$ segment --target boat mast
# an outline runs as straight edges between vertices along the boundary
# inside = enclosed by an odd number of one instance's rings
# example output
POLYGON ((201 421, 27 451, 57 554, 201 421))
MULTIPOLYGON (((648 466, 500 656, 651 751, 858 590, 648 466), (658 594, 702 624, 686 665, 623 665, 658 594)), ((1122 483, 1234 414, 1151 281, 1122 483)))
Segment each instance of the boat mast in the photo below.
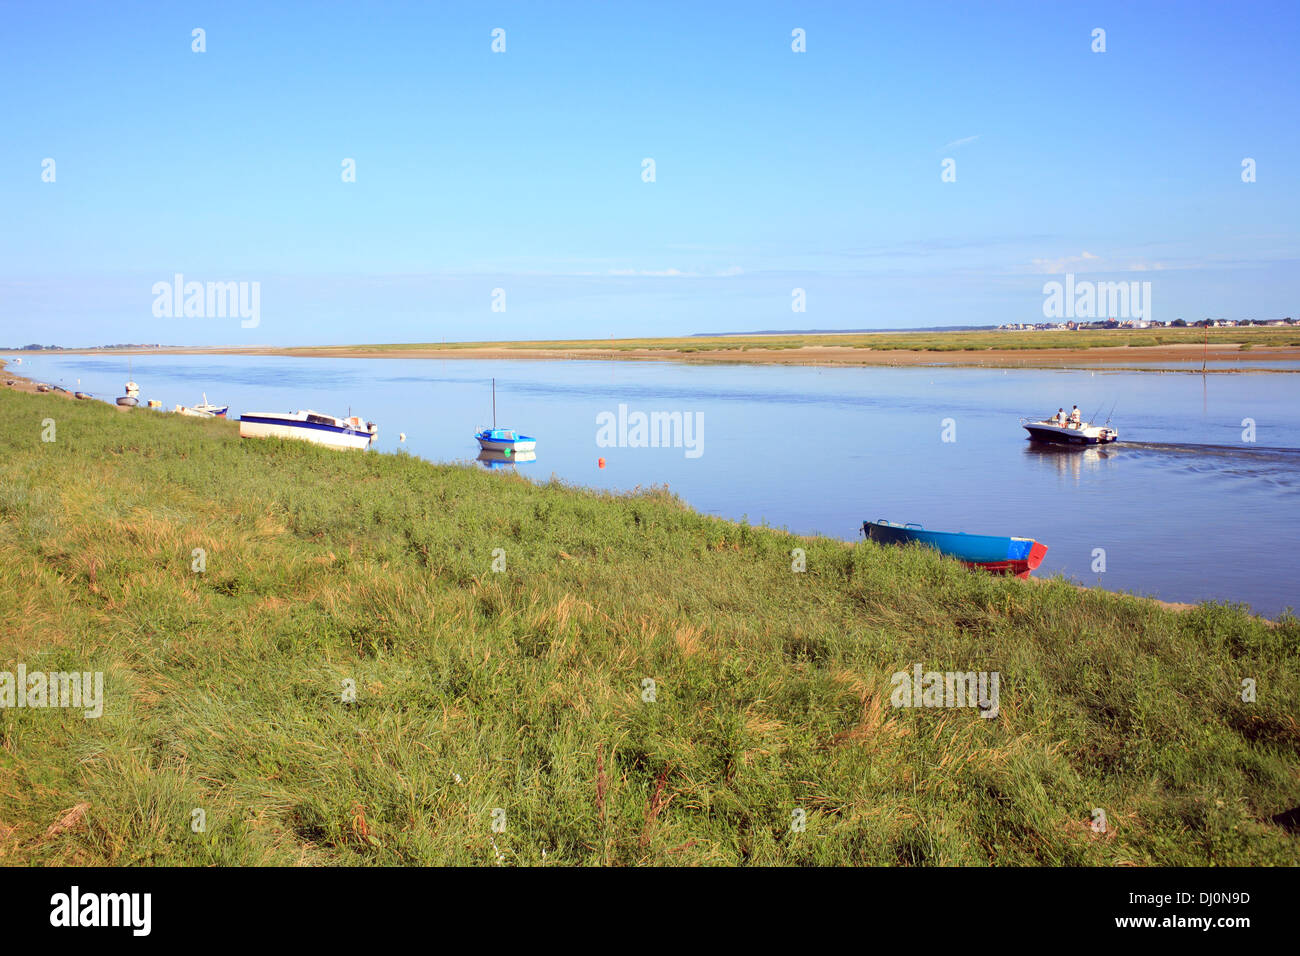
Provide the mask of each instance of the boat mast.
POLYGON ((492 381, 492 398, 493 420, 493 429, 497 428, 496 427, 495 392, 495 379, 493 376, 492 381))

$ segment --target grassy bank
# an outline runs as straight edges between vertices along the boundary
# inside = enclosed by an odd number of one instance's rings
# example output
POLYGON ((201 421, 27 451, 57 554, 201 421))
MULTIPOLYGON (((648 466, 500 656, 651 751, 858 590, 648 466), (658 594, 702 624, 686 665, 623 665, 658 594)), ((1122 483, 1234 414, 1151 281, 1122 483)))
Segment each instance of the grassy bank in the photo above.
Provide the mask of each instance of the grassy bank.
POLYGON ((105 715, 95 720, 64 710, 0 710, 0 863, 217 864, 1296 864, 1299 840, 1269 818, 1300 804, 1299 623, 1289 616, 1274 626, 1220 605, 1176 613, 1137 598, 987 577, 925 552, 795 537, 698 515, 662 491, 619 497, 393 455, 341 453, 296 443, 240 442, 236 426, 0 390, 0 669, 104 671, 105 715), (1001 673, 999 716, 982 720, 974 710, 892 708, 890 674, 923 668, 1001 673), (1241 679, 1257 681, 1258 702, 1240 701, 1241 679), (793 547, 807 549, 807 572, 791 571, 793 547), (1094 807, 1106 811, 1106 832, 1092 829, 1094 807), (192 832, 195 808, 206 812, 206 831, 192 832), (356 703, 340 701, 345 682, 355 681, 356 703), (206 551, 206 571, 192 571, 197 548, 206 551), (504 549, 505 571, 493 572, 494 549, 504 549), (51 825, 85 803, 66 828, 51 825))

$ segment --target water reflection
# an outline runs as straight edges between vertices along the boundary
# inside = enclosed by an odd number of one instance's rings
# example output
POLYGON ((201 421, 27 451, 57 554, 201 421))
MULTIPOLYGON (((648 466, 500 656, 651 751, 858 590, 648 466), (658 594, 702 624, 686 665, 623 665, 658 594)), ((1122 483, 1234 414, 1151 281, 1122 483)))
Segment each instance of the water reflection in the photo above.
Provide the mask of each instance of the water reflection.
POLYGON ((476 460, 489 470, 501 469, 518 464, 525 464, 535 461, 537 456, 535 451, 511 452, 488 450, 481 450, 476 460))
POLYGON ((1107 461, 1117 456, 1119 450, 1106 446, 1079 447, 1029 440, 1025 446, 1025 454, 1032 460, 1046 468, 1054 468, 1058 475, 1079 480, 1085 471, 1092 472, 1099 470, 1107 461))

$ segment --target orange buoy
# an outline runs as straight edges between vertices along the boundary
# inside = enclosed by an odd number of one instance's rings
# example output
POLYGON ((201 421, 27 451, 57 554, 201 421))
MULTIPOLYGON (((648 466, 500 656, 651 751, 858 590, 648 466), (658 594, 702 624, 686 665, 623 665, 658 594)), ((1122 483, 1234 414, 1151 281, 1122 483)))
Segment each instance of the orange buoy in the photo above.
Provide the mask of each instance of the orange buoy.
POLYGON ((598 458, 598 468, 603 469, 606 463, 604 458, 598 458))

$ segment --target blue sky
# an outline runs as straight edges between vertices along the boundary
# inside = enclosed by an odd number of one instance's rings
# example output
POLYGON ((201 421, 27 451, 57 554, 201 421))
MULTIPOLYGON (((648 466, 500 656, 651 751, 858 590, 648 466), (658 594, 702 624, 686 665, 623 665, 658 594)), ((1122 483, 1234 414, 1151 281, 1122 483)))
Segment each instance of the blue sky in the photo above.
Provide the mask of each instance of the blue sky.
POLYGON ((282 344, 667 335, 775 328, 910 327, 1042 320, 1043 283, 1069 270, 1082 278, 1150 280, 1154 318, 1298 316, 1300 9, 1296 4, 909 4, 706 3, 118 4, 0 2, 0 343, 282 344), (260 325, 246 330, 236 318, 156 318, 152 286, 179 273, 189 281, 260 282, 260 325), (1258 181, 1242 183, 1241 161, 1255 159, 1258 181), (806 289, 807 312, 792 312, 792 289, 806 289), (191 51, 193 28, 206 30, 206 53, 191 51), (505 29, 506 53, 492 53, 492 29, 505 29), (343 159, 356 160, 356 183, 341 181, 343 159), (805 30, 807 53, 791 51, 793 29, 805 30), (1106 53, 1092 52, 1094 28, 1106 30, 1106 53), (642 181, 642 159, 655 160, 656 182, 642 181), (940 181, 946 158, 955 160, 956 182, 940 181), (55 182, 41 181, 44 159, 55 159, 55 182), (505 289, 505 312, 490 309, 495 288, 505 289))

